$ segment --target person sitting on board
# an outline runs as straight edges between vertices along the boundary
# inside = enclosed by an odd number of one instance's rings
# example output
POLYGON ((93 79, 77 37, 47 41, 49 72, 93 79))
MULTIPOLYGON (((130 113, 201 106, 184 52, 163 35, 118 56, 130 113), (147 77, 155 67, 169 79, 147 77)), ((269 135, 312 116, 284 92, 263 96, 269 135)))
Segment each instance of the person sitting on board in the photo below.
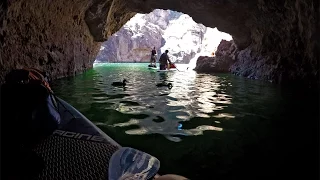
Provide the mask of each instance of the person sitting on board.
POLYGON ((167 69, 168 61, 170 65, 171 64, 172 64, 168 56, 168 52, 170 51, 166 50, 165 53, 164 53, 161 55, 159 60, 160 64, 160 70, 165 70, 167 69))
POLYGON ((151 56, 150 63, 151 66, 149 67, 156 67, 156 57, 157 51, 156 53, 155 47, 154 47, 151 52, 151 56))

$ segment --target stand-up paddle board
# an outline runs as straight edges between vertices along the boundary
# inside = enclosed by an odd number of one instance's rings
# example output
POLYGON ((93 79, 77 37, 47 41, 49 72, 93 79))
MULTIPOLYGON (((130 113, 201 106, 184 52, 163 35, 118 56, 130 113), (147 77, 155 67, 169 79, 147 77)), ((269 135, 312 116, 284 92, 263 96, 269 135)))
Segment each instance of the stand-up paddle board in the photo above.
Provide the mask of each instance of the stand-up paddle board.
MULTIPOLYGON (((131 179, 138 180, 148 180, 156 175, 160 167, 160 163, 158 159, 144 152, 131 148, 122 148, 119 144, 106 134, 76 109, 68 103, 52 94, 45 94, 49 89, 41 84, 20 84, 20 81, 12 80, 10 83, 2 84, 0 89, 1 95, 1 102, 14 102, 22 100, 22 103, 29 103, 23 101, 31 99, 41 100, 42 96, 46 95, 46 108, 33 110, 34 103, 29 105, 32 107, 22 111, 26 116, 26 123, 17 128, 21 129, 26 128, 26 133, 35 132, 35 133, 20 140, 15 142, 9 142, 13 147, 5 151, 9 157, 5 159, 6 165, 13 163, 5 173, 5 179, 24 179, 45 180, 68 179, 85 180, 89 179, 110 180, 114 179, 119 180, 127 180, 131 179), (42 119, 44 121, 33 121, 33 117, 27 115, 45 114, 40 116, 50 119, 54 115, 53 112, 57 112, 59 116, 57 123, 53 125, 53 120, 49 121, 42 119), (25 92, 31 94, 22 94, 20 88, 24 88, 25 92), (25 95, 29 95, 33 98, 24 98, 25 95), (37 139, 27 141, 28 137, 37 139)), ((19 71, 12 79, 24 78, 19 71)), ((8 113, 5 120, 15 120, 15 114, 12 115, 14 119, 10 119, 11 113, 8 113)), ((12 141, 17 135, 8 134, 4 137, 13 136, 12 141)), ((2 125, 11 125, 1 119, 2 125)), ((34 79, 37 75, 32 74, 34 79)), ((8 138, 5 142, 12 139, 8 138)), ((7 75, 5 80, 9 79, 7 75)))
POLYGON ((149 63, 148 68, 150 70, 158 70, 159 68, 155 65, 150 65, 149 63))
POLYGON ((159 70, 158 68, 157 72, 170 72, 177 71, 177 69, 173 68, 169 69, 168 71, 168 69, 164 70, 159 70))
POLYGON ((148 67, 149 70, 159 70, 159 68, 155 67, 148 67))

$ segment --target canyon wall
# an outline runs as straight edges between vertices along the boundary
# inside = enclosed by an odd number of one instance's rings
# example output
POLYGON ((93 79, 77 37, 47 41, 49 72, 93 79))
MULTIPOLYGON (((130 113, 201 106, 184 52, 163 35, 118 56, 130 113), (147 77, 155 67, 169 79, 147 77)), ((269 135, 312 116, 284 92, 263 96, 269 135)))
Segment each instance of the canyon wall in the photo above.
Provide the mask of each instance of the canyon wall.
POLYGON ((80 72, 92 67, 92 63, 100 47, 100 43, 95 42, 84 20, 85 13, 91 3, 79 0, 65 1, 50 1, 36 0, 34 1, 11 1, 6 3, 1 6, 2 9, 0 21, 0 82, 3 81, 4 76, 9 70, 14 68, 33 67, 46 71, 51 77, 55 78, 73 75, 78 72, 80 72))
MULTIPOLYGON (((157 52, 158 59, 165 50, 169 50, 169 55, 172 62, 188 64, 192 58, 204 48, 206 48, 203 42, 205 36, 208 28, 193 21, 191 16, 182 13, 169 10, 163 10, 157 9, 148 14, 137 14, 126 23, 123 27, 104 42, 96 59, 96 62, 150 62, 150 57, 152 48, 155 47, 157 52)), ((216 38, 218 39, 221 37, 214 36, 210 39, 216 38)))
POLYGON ((269 1, 260 0, 257 4, 257 9, 251 21, 252 24, 250 29, 252 42, 248 47, 240 51, 236 61, 231 70, 234 74, 253 78, 273 81, 279 83, 301 82, 302 83, 319 83, 319 39, 319 31, 315 29, 319 28, 319 2, 303 0, 269 1))
POLYGON ((156 10, 148 14, 137 14, 132 18, 118 31, 108 38, 108 40, 103 43, 96 59, 97 62, 149 62, 152 48, 155 47, 158 53, 165 42, 163 35, 164 30, 166 29, 171 19, 175 18, 175 16, 181 14, 163 10, 156 10))
POLYGON ((189 14, 196 22, 201 23, 208 27, 216 27, 221 31, 231 34, 239 52, 233 73, 245 76, 251 75, 259 79, 270 80, 281 83, 292 82, 303 82, 318 83, 319 77, 319 2, 315 0, 227 0, 179 0, 175 1, 167 0, 90 0, 42 1, 38 0, 32 1, 21 0, 11 1, 5 0, 0 3, 0 79, 3 80, 3 75, 11 69, 30 66, 46 70, 53 78, 69 75, 73 75, 91 67, 92 63, 100 48, 100 44, 117 31, 132 17, 137 13, 148 13, 155 9, 169 9, 189 14))
POLYGON ((226 73, 230 72, 231 68, 231 67, 235 62, 239 52, 235 45, 233 41, 230 41, 222 40, 217 48, 216 52, 215 50, 215 55, 210 57, 206 56, 201 56, 197 59, 196 66, 194 70, 200 73, 226 73))

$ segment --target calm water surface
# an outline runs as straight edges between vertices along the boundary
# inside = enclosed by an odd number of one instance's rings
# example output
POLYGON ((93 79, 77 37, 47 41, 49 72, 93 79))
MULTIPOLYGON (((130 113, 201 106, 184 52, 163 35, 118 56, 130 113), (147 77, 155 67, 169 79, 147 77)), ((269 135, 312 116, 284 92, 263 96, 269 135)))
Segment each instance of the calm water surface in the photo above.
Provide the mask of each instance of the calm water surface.
POLYGON ((317 146, 311 136, 317 129, 315 125, 319 117, 317 96, 290 88, 283 88, 269 83, 246 79, 228 74, 211 75, 205 74, 198 74, 191 70, 186 70, 187 66, 179 65, 180 72, 159 73, 146 68, 147 64, 99 64, 85 73, 71 78, 66 78, 53 82, 53 88, 56 94, 71 104, 111 137, 122 145, 136 148, 156 156, 161 162, 161 168, 160 173, 174 173, 183 175, 193 179, 236 179, 240 178, 253 179, 262 179, 297 176, 299 174, 309 173, 316 167, 310 165, 318 159, 310 154, 317 152, 317 146), (124 77, 129 81, 124 89, 111 86, 112 81, 122 81, 124 77), (165 87, 157 88, 156 84, 164 81, 173 83, 173 88, 169 89, 165 87), (304 171, 301 166, 309 168, 304 171), (302 157, 306 150, 308 153, 302 157), (294 171, 300 172, 294 175, 294 171))

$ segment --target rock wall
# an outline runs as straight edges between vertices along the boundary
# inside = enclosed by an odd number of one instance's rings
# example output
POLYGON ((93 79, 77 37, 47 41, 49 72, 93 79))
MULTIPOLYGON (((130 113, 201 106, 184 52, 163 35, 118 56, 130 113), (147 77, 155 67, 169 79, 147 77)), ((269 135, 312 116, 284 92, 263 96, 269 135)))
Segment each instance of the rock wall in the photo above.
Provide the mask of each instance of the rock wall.
POLYGON ((193 21, 192 17, 186 14, 182 14, 180 17, 169 22, 168 26, 165 30, 163 36, 165 40, 165 44, 161 48, 161 52, 165 52, 165 50, 169 50, 169 57, 172 62, 183 63, 188 64, 195 55, 200 52, 204 37, 205 33, 206 33, 207 29, 204 25, 197 23, 193 21))
POLYGON ((2 5, 1 11, 6 13, 0 16, 0 69, 0 82, 3 81, 3 77, 11 68, 35 67, 47 71, 51 77, 58 77, 74 75, 75 73, 80 72, 92 67, 92 63, 100 47, 100 43, 94 42, 93 38, 84 22, 85 13, 90 4, 81 0, 72 0, 64 1, 60 0, 54 1, 46 1, 40 0, 28 1, 19 0, 15 1, 9 1, 6 6, 2 5))
MULTIPOLYGON (((233 9, 234 13, 227 15, 228 23, 222 22, 223 18, 218 10, 214 12, 216 19, 206 24, 206 19, 201 20, 207 25, 212 27, 214 23, 221 30, 232 34, 240 54, 235 57, 235 62, 230 69, 232 73, 256 79, 267 80, 279 83, 300 83, 319 86, 319 54, 320 50, 319 45, 319 11, 319 2, 304 0, 288 0, 284 1, 268 0, 260 0, 258 1, 230 1, 226 3, 215 1, 218 5, 225 5, 225 13, 233 9), (243 26, 239 27, 237 22, 233 21, 237 19, 243 22, 243 26), (226 26, 229 22, 233 22, 234 26, 226 26), (242 15, 240 9, 247 10, 242 15), (245 36, 246 32, 250 34, 250 38, 245 36), (241 32, 232 32, 237 29, 241 32), (237 4, 238 8, 233 7, 237 4), (235 17, 237 13, 239 17, 235 17)), ((197 16, 193 16, 197 21, 197 16)), ((192 15, 193 11, 188 13, 192 15)))
POLYGON ((202 47, 202 42, 208 28, 200 24, 195 23, 189 15, 173 11, 157 9, 148 14, 137 14, 132 18, 117 32, 110 37, 104 42, 96 59, 97 62, 150 62, 150 51, 155 46, 158 53, 158 59, 163 51, 169 50, 169 56, 173 62, 188 64, 193 57, 198 53, 199 53, 202 47))
POLYGON ((0 51, 1 55, 0 62, 0 80, 3 80, 3 75, 11 69, 29 66, 36 67, 48 71, 52 77, 58 77, 74 74, 90 67, 99 49, 99 42, 104 41, 123 26, 135 13, 148 13, 155 9, 170 9, 188 14, 197 22, 209 27, 216 27, 221 31, 231 34, 237 47, 240 51, 233 71, 241 76, 250 74, 260 79, 267 79, 282 83, 289 82, 298 82, 319 83, 319 1, 313 0, 231 0, 227 1, 219 0, 175 0, 134 0, 130 1, 124 0, 67 0, 45 1, 37 0, 33 1, 21 0, 10 1, 5 0, 0 2, 0 51))
POLYGON ((225 73, 230 72, 230 67, 235 63, 237 55, 239 53, 237 48, 233 41, 230 41, 222 40, 219 45, 216 52, 215 51, 215 56, 210 57, 206 56, 201 56, 197 59, 196 66, 194 70, 200 73, 225 73))
POLYGON ((170 11, 156 10, 151 13, 146 15, 142 14, 138 14, 132 18, 117 32, 110 37, 103 43, 96 59, 97 62, 150 62, 150 54, 153 47, 156 47, 157 52, 159 51, 165 41, 162 36, 164 31, 167 27, 171 17, 170 11))
POLYGON ((236 61, 231 70, 234 74, 260 79, 273 81, 279 83, 299 82, 312 84, 319 83, 319 39, 319 30, 315 30, 319 27, 319 2, 303 0, 270 1, 262 0, 257 3, 257 11, 252 19, 251 32, 252 43, 245 50, 240 51, 236 61))

